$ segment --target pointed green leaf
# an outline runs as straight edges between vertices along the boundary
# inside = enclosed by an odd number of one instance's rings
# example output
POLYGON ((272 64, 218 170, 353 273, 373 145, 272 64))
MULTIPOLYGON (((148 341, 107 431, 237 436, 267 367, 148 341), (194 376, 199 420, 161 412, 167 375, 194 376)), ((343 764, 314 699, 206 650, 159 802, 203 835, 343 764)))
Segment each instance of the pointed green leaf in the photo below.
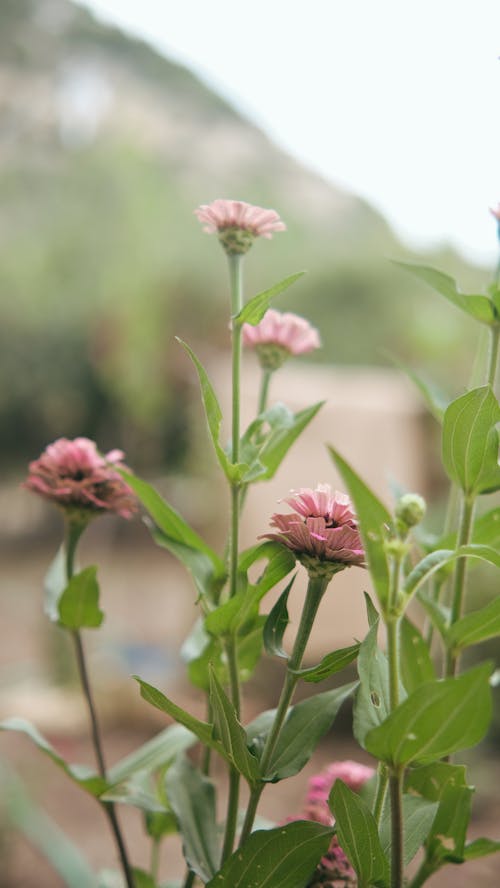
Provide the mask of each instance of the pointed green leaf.
POLYGON ((263 414, 250 426, 242 440, 242 458, 250 464, 247 473, 242 476, 243 482, 268 480, 273 477, 290 448, 303 431, 316 415, 325 402, 319 402, 294 414, 289 409, 280 404, 276 404, 263 414), (262 428, 267 422, 271 426, 268 434, 262 434, 262 428))
POLYGON ((304 681, 317 683, 342 670, 356 659, 361 645, 357 642, 356 644, 339 650, 326 655, 317 666, 312 667, 295 671, 294 673, 300 676, 304 681))
POLYGON ((492 547, 488 546, 470 544, 453 550, 439 550, 431 553, 423 558, 413 569, 406 579, 404 586, 404 593, 408 600, 422 584, 426 582, 433 574, 447 564, 461 557, 477 558, 500 568, 500 553, 492 547))
POLYGON ((122 471, 122 476, 132 488, 156 525, 152 532, 155 541, 171 551, 185 566, 192 574, 201 595, 205 594, 216 581, 222 583, 225 575, 225 568, 221 559, 187 523, 177 511, 171 507, 151 485, 134 475, 122 471))
POLYGON ((395 358, 391 358, 394 362, 408 377, 414 384, 422 396, 429 411, 437 421, 441 423, 443 419, 444 413, 450 401, 438 388, 434 383, 426 379, 402 362, 395 358))
POLYGON ((295 575, 283 591, 267 617, 263 632, 263 639, 266 652, 272 656, 277 656, 281 658, 288 659, 288 654, 283 650, 282 646, 284 634, 289 623, 289 616, 287 606, 288 596, 295 579, 295 575))
POLYGON ((458 484, 467 497, 477 492, 486 484, 494 483, 495 469, 500 476, 498 465, 498 436, 494 427, 500 420, 500 407, 489 385, 471 390, 451 403, 444 414, 442 450, 443 464, 450 479, 458 484))
POLYGON ((461 650, 472 645, 500 635, 500 598, 495 598, 489 604, 477 611, 470 613, 456 622, 450 629, 448 633, 448 638, 455 651, 461 650))
POLYGON ((329 804, 336 821, 336 829, 339 842, 357 875, 359 888, 369 888, 369 886, 388 886, 389 869, 387 859, 382 848, 375 819, 365 801, 345 785, 342 780, 336 780, 330 793, 329 804))
POLYGON ((385 721, 390 711, 389 673, 386 655, 377 646, 378 614, 377 619, 372 625, 367 635, 361 644, 358 655, 358 670, 360 682, 355 698, 353 713, 353 732, 357 741, 364 747, 367 733, 385 721))
POLYGON ((489 683, 491 664, 485 663, 456 678, 434 681, 422 685, 392 712, 383 724, 369 732, 365 739, 365 747, 373 755, 391 765, 404 765, 414 762, 427 763, 478 743, 487 731, 491 716, 491 693, 489 683))
MULTIPOLYGON (((438 803, 412 796, 404 795, 403 800, 404 866, 409 864, 421 847, 431 828, 438 808, 438 803)), ((385 815, 381 824, 380 835, 381 845, 386 856, 390 858, 392 845, 390 811, 388 806, 385 811, 385 815)))
POLYGON ((274 829, 253 832, 243 846, 234 853, 226 862, 219 873, 207 884, 206 888, 303 888, 309 879, 322 856, 327 850, 333 835, 333 829, 311 821, 297 821, 274 829))
POLYGON ((197 741, 194 734, 181 725, 172 725, 162 731, 108 769, 107 773, 109 783, 114 783, 126 780, 138 771, 144 771, 153 772, 175 758, 181 752, 192 746, 197 741))
POLYGON ((406 691, 410 693, 423 683, 434 680, 436 675, 429 649, 420 632, 407 618, 403 618, 400 624, 400 656, 401 678, 406 691))
POLYGON ((135 867, 132 870, 134 882, 134 888, 158 888, 157 884, 151 875, 143 870, 135 867))
POLYGON ((258 763, 256 759, 248 749, 246 733, 238 719, 233 706, 219 682, 213 670, 210 671, 210 700, 212 707, 214 722, 214 735, 220 742, 225 752, 226 758, 247 781, 250 785, 254 785, 258 779, 259 773, 258 763))
POLYGON ((180 755, 166 774, 166 786, 169 802, 177 818, 180 830, 182 834, 184 855, 189 868, 199 876, 204 883, 208 882, 217 871, 220 853, 216 814, 215 789, 211 781, 200 773, 186 758, 180 755))
POLYGON ((241 326, 244 323, 255 325, 259 323, 270 306, 271 300, 283 292, 302 276, 306 273, 303 270, 287 277, 270 288, 258 294, 249 300, 233 321, 241 326))
POLYGON ((275 782, 297 774, 310 759, 320 740, 330 728, 342 704, 353 692, 357 685, 357 681, 339 688, 318 694, 295 705, 290 710, 269 763, 266 774, 261 776, 268 782, 275 782))
POLYGON ((205 410, 208 428, 218 461, 226 477, 231 481, 241 474, 246 467, 233 464, 220 443, 220 434, 222 419, 222 412, 217 398, 205 369, 187 343, 176 337, 191 359, 198 373, 203 403, 205 410))
POLYGON ((41 751, 47 755, 55 764, 65 772, 70 779, 93 796, 99 797, 108 787, 108 783, 89 767, 83 765, 68 764, 57 752, 36 727, 26 720, 21 718, 14 717, 0 721, 0 730, 7 730, 22 733, 29 737, 41 751))
POLYGON ((463 854, 464 860, 471 860, 486 856, 500 851, 500 841, 490 839, 482 837, 475 840, 465 846, 463 854))
POLYGON ((345 460, 333 448, 329 446, 330 453, 338 471, 342 477, 354 504, 358 519, 367 561, 380 604, 384 608, 387 603, 389 587, 389 572, 387 560, 383 544, 385 537, 385 529, 392 524, 391 516, 385 507, 345 460))
POLYGON ((174 703, 161 692, 157 689, 142 680, 137 676, 132 676, 140 685, 141 696, 148 702, 155 707, 169 715, 179 723, 195 734, 202 743, 217 751, 221 755, 228 761, 224 748, 218 739, 214 738, 213 729, 213 725, 201 721, 174 703))
POLYGON ((78 630, 84 628, 96 628, 101 625, 104 615, 99 606, 99 588, 97 580, 97 566, 90 566, 73 576, 60 597, 58 605, 60 624, 69 630, 78 630))
POLYGON ((395 262, 395 264, 410 272, 428 284, 460 309, 478 321, 489 325, 495 322, 495 313, 493 303, 487 296, 480 294, 467 295, 458 290, 456 283, 451 277, 433 268, 421 265, 404 262, 395 262))

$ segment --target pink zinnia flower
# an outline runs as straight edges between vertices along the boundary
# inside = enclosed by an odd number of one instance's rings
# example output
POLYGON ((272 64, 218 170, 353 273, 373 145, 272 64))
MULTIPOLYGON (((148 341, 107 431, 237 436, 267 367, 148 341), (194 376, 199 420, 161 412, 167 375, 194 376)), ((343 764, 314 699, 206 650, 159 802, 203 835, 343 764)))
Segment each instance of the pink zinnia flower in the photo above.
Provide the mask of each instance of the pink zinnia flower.
POLYGON ((266 538, 281 542, 296 553, 309 569, 319 562, 337 566, 337 570, 352 565, 364 566, 364 552, 355 516, 348 496, 332 490, 329 484, 319 484, 316 489, 302 488, 291 497, 285 500, 298 514, 274 514, 270 523, 279 532, 262 535, 266 538))
POLYGON ((137 508, 137 502, 131 489, 110 464, 123 468, 122 460, 124 455, 120 450, 112 450, 103 457, 98 451, 95 443, 87 438, 80 437, 73 440, 61 438, 50 444, 38 459, 29 464, 29 475, 23 486, 55 503, 68 511, 79 512, 82 519, 89 520, 95 513, 114 512, 125 518, 130 518, 137 508))
POLYGON ((305 319, 293 313, 282 313, 270 308, 259 323, 255 325, 245 323, 242 327, 242 335, 244 345, 255 348, 262 366, 266 369, 275 370, 291 355, 301 355, 320 347, 321 343, 318 331, 305 319))
POLYGON ((247 252, 256 237, 271 238, 273 233, 286 230, 286 227, 275 210, 257 207, 242 201, 222 199, 217 199, 210 204, 201 206, 194 211, 200 222, 204 223, 204 231, 208 233, 218 233, 219 239, 227 253, 231 255, 243 254, 247 252))

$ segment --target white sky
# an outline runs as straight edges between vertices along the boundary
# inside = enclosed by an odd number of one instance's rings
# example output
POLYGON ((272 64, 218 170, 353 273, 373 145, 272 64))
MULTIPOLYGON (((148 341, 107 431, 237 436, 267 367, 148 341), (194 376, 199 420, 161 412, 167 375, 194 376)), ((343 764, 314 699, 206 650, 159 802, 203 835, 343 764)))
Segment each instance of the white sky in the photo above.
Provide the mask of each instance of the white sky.
POLYGON ((275 142, 332 182, 363 196, 384 214, 400 236, 416 248, 447 241, 477 262, 493 262, 497 252, 495 223, 487 209, 500 203, 500 0, 244 0, 79 0, 102 18, 147 39, 172 59, 184 63, 266 131, 275 142))

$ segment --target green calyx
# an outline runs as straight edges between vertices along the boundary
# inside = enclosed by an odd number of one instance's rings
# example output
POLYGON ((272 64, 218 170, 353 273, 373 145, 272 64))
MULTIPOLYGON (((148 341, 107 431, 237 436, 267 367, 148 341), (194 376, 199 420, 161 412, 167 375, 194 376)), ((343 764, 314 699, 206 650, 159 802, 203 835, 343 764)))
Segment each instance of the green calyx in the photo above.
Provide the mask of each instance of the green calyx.
POLYGON ((241 255, 246 254, 251 247, 256 236, 250 231, 236 227, 228 227, 223 229, 219 230, 219 240, 225 251, 229 255, 241 255))
POLYGON ((348 567, 347 563, 323 560, 305 553, 299 553, 297 558, 307 571, 310 579, 325 579, 329 581, 335 574, 348 567))
POLYGON ((290 352, 286 347, 273 343, 266 343, 257 345, 256 352, 261 366, 264 370, 273 371, 279 369, 290 356, 290 352))

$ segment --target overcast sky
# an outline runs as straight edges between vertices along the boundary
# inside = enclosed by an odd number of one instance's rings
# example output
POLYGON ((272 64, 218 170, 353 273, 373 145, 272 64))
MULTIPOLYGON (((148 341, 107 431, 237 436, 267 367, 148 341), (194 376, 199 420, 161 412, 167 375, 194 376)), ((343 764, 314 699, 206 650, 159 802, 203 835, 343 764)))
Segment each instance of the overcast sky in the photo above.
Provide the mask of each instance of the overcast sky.
POLYGON ((487 207, 500 203, 500 0, 245 0, 79 0, 102 18, 146 39, 171 58, 184 63, 265 130, 274 141, 329 180, 366 198, 381 210, 400 236, 416 247, 448 241, 476 262, 493 262, 496 255, 496 229, 487 207))

